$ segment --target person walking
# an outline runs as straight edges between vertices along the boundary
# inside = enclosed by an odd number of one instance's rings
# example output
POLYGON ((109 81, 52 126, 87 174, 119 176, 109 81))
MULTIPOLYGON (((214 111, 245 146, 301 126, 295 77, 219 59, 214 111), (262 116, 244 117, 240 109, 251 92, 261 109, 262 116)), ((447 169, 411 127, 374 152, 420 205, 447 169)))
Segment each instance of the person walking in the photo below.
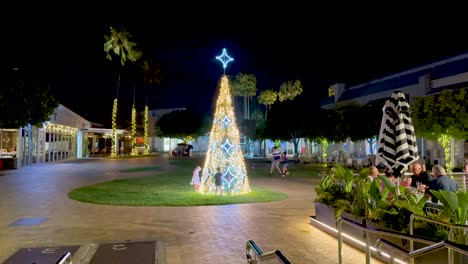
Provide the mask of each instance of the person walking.
POLYGON ((276 168, 280 176, 282 176, 282 173, 279 167, 280 160, 281 156, 281 152, 276 146, 272 148, 272 158, 271 162, 270 175, 274 174, 273 173, 274 168, 276 168))

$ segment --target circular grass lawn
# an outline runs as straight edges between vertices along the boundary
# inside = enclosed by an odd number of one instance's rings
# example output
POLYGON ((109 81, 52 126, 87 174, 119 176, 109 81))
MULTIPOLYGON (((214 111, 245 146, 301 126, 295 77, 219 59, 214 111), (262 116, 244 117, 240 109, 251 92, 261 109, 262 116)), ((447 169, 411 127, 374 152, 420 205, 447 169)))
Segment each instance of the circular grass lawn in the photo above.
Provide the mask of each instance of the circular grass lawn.
MULTIPOLYGON (((287 195, 285 194, 251 186, 251 192, 246 194, 217 196, 213 195, 203 195, 195 191, 189 183, 191 179, 191 169, 181 168, 178 170, 141 177, 136 176, 131 178, 110 181, 83 187, 75 189, 68 194, 69 198, 79 201, 98 204, 115 205, 140 206, 191 206, 214 205, 265 202, 276 201, 286 199, 287 195)), ((144 168, 128 169, 120 172, 133 172, 159 170, 157 167, 148 167, 144 168)))

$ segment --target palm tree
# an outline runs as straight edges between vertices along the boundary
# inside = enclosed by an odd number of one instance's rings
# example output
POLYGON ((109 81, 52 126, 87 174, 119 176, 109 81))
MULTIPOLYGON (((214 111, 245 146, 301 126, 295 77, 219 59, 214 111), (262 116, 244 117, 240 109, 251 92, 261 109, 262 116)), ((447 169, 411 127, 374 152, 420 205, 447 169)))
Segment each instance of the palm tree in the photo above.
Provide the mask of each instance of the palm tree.
POLYGON ((250 111, 249 104, 251 97, 256 95, 257 88, 256 87, 256 79, 255 75, 251 74, 247 74, 239 73, 238 74, 235 79, 233 87, 233 94, 236 96, 243 96, 244 98, 244 119, 250 119, 250 111))
POLYGON ((258 102, 261 104, 265 105, 266 107, 265 119, 267 119, 267 115, 269 108, 271 111, 271 105, 275 103, 278 97, 278 92, 275 91, 271 89, 269 89, 261 92, 258 97, 258 102))
MULTIPOLYGON (((144 60, 143 63, 142 67, 143 71, 143 80, 145 84, 150 86, 152 85, 159 84, 161 79, 160 76, 160 68, 156 65, 152 64, 151 60, 144 60)), ((149 110, 147 103, 147 100, 146 99, 144 114, 144 154, 149 154, 149 144, 148 123, 149 118, 148 114, 149 110)), ((146 97, 147 99, 147 95, 146 93, 146 97)))
MULTIPOLYGON (((104 45, 104 50, 106 53, 106 58, 112 61, 112 53, 120 58, 122 68, 129 59, 133 63, 141 57, 141 53, 136 47, 136 43, 129 40, 131 36, 128 32, 123 29, 120 32, 111 26, 109 35, 104 35, 105 40, 104 45)), ((118 75, 117 91, 113 106, 112 117, 112 136, 113 140, 111 156, 117 156, 116 148, 118 141, 116 138, 116 121, 118 101, 118 95, 120 83, 120 72, 118 75)))
POLYGON ((297 80, 293 82, 291 81, 285 82, 281 84, 280 89, 278 93, 279 101, 282 102, 286 100, 292 100, 303 92, 303 88, 300 80, 297 80))

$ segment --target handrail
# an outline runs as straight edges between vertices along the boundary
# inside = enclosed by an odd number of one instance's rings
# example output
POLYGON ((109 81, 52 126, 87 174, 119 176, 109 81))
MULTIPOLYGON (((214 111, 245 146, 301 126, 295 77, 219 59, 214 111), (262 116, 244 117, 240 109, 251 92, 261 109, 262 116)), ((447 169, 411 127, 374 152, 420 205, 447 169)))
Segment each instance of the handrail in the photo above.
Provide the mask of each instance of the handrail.
POLYGON ((346 218, 342 216, 340 216, 337 221, 338 231, 338 243, 339 259, 339 263, 342 264, 343 262, 343 249, 342 242, 343 244, 342 227, 342 223, 350 225, 362 231, 365 231, 364 236, 366 247, 366 263, 369 264, 371 259, 370 240, 368 233, 371 233, 383 235, 400 238, 427 244, 433 244, 439 242, 439 241, 419 236, 404 234, 392 231, 379 229, 377 228, 363 226, 362 224, 356 222, 346 218))
POLYGON ((72 255, 71 253, 67 251, 68 252, 66 252, 57 260, 55 264, 72 264, 72 260, 71 259, 72 255))
MULTIPOLYGON (((384 239, 380 238, 376 243, 376 246, 379 250, 379 254, 381 251, 381 247, 385 245, 391 249, 413 260, 417 257, 431 252, 437 250, 445 248, 449 249, 468 256, 468 246, 455 243, 447 240, 436 243, 413 251, 404 249, 384 239)), ((391 263, 393 263, 393 256, 391 259, 391 263)), ((449 263, 453 263, 450 260, 449 263)))
POLYGON ((270 259, 274 257, 278 260, 283 264, 293 264, 278 250, 272 251, 265 253, 262 252, 262 251, 253 240, 248 240, 246 244, 246 257, 249 264, 259 263, 257 262, 260 261, 270 259), (254 253, 253 255, 251 254, 254 253))
MULTIPOLYGON (((413 214, 410 217, 410 234, 413 235, 414 233, 414 220, 417 219, 423 220, 427 222, 436 224, 450 228, 449 229, 449 239, 453 239, 452 234, 453 236, 453 230, 456 229, 461 229, 465 231, 467 231, 468 230, 468 226, 464 225, 460 225, 442 222, 440 221, 434 220, 424 216, 413 214)), ((448 255, 449 253, 449 257, 451 260, 453 256, 453 252, 451 248, 447 248, 449 249, 448 255)), ((410 241, 410 251, 414 251, 414 245, 413 241, 410 241)))

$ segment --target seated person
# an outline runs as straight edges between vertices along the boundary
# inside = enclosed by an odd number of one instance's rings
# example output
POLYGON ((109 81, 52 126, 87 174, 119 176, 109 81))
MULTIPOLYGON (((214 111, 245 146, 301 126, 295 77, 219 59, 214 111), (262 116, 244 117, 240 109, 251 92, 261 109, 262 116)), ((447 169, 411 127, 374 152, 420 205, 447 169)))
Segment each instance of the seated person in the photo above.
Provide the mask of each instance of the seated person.
POLYGON ((370 181, 372 182, 379 174, 379 172, 376 166, 371 166, 370 168, 370 172, 368 176, 370 181))
MULTIPOLYGON (((447 176, 444 167, 440 165, 436 165, 432 168, 432 172, 434 179, 430 182, 429 187, 432 190, 443 190, 455 192, 458 190, 458 186, 457 182, 453 179, 447 176)), ((433 203, 437 203, 438 199, 434 196, 432 196, 431 200, 433 203)))
POLYGON ((413 175, 410 177, 412 178, 411 187, 413 187, 417 188, 419 186, 418 185, 422 185, 429 186, 429 182, 434 179, 426 172, 428 171, 423 171, 423 169, 420 163, 414 163, 412 166, 413 175))

